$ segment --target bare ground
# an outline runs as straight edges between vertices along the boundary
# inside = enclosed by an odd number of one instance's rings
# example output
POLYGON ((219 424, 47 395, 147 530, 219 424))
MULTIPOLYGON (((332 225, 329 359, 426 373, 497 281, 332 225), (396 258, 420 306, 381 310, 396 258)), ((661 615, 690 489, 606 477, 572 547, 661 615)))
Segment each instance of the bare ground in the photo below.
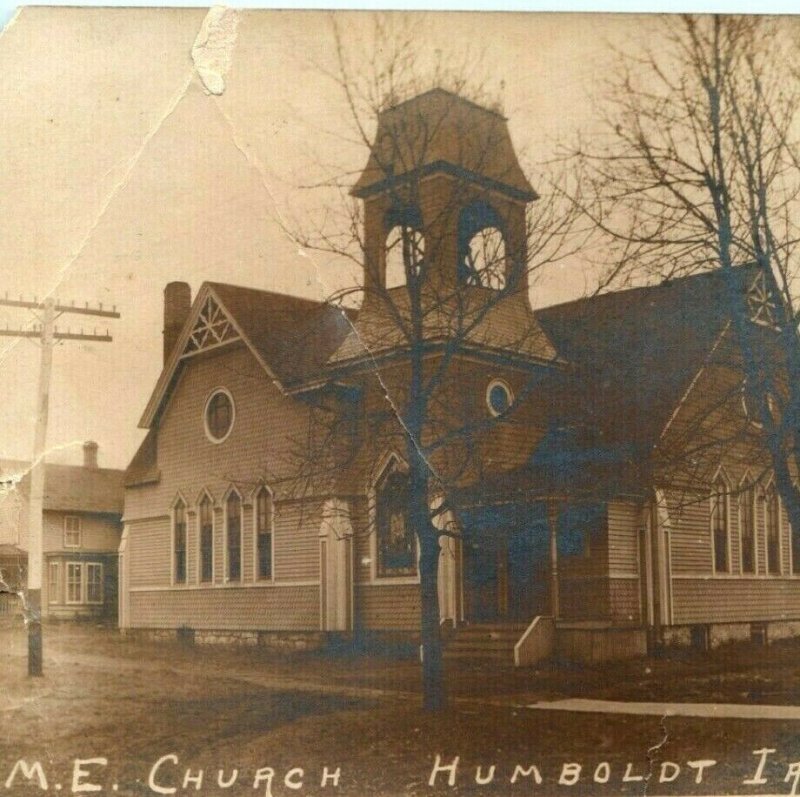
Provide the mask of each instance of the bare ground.
MULTIPOLYGON (((528 670, 461 664, 449 666, 450 709, 434 717, 419 711, 418 663, 371 656, 303 654, 284 655, 261 650, 129 641, 112 629, 63 624, 45 627, 45 677, 31 680, 25 674, 25 636, 22 627, 0 629, 0 718, 0 787, 11 776, 16 760, 41 761, 49 792, 72 792, 75 758, 103 757, 109 763, 86 765, 86 780, 123 795, 154 794, 147 777, 157 759, 174 754, 158 771, 152 784, 186 793, 268 795, 269 767, 274 771, 269 792, 278 795, 601 794, 790 794, 795 778, 785 779, 791 763, 800 760, 800 722, 586 715, 533 711, 523 707, 536 700, 578 696, 622 700, 728 702, 795 704, 800 687, 799 642, 783 643, 766 648, 734 647, 705 655, 686 655, 668 660, 639 660, 594 668, 556 667, 528 670), (447 765, 459 757, 452 788, 444 770, 429 784, 437 753, 447 765), (763 771, 764 783, 750 784, 760 756, 752 751, 772 748, 763 771), (183 782, 187 768, 193 776, 203 769, 203 783, 183 782), (701 760, 713 760, 697 783, 701 760), (236 781, 226 790, 216 783, 230 780, 237 769, 236 781), (511 781, 517 765, 530 772, 511 781), (263 770, 257 789, 252 788, 259 768, 263 770)), ((7 791, 11 795, 37 793, 38 775, 30 781, 18 770, 7 791)))

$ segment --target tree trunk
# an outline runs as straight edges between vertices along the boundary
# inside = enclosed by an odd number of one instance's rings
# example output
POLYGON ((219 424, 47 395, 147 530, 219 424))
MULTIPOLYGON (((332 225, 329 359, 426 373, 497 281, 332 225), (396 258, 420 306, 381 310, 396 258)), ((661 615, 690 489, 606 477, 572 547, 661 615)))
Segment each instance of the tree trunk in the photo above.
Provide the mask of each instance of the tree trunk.
POLYGON ((442 655, 442 640, 440 630, 440 616, 438 594, 438 566, 440 553, 438 535, 428 521, 427 527, 419 536, 420 544, 421 631, 423 707, 426 711, 438 711, 446 708, 446 695, 442 655))

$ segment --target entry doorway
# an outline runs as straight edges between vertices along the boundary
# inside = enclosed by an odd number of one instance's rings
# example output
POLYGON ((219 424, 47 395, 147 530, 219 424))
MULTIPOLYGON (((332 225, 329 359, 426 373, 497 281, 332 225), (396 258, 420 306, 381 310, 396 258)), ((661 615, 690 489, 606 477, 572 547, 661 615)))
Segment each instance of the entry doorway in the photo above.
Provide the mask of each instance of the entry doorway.
POLYGON ((470 623, 526 622, 546 611, 548 596, 548 530, 544 509, 534 506, 497 510, 486 509, 474 514, 465 534, 463 549, 464 617, 470 623))

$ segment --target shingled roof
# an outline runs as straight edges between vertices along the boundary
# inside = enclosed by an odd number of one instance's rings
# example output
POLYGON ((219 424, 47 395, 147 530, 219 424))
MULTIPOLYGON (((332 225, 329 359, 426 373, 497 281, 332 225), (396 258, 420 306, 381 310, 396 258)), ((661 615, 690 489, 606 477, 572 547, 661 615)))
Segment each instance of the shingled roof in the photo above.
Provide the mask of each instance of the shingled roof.
POLYGON ((352 329, 351 318, 353 313, 323 302, 221 283, 205 283, 214 291, 248 339, 284 386, 289 386, 318 377, 323 366, 352 329))
MULTIPOLYGON (((648 487, 649 460, 666 426, 729 323, 725 276, 718 270, 677 279, 659 285, 614 292, 537 310, 534 315, 569 367, 549 373, 540 387, 548 402, 550 429, 524 466, 497 473, 480 484, 481 500, 534 500, 559 493, 577 499, 636 493, 648 487)), ((757 267, 745 266, 735 270, 736 290, 747 291, 757 267)), ((469 503, 473 485, 456 499, 469 503)))
MULTIPOLYGON (((124 470, 97 468, 51 463, 45 463, 45 474, 44 509, 52 511, 84 512, 122 515, 124 495, 124 470)), ((30 489, 29 463, 16 460, 1 460, 0 465, 0 481, 7 479, 19 480, 19 488, 26 497, 30 489)))
MULTIPOLYGON (((172 353, 165 365, 140 422, 141 427, 150 428, 164 402, 168 400, 174 380, 182 367, 181 357, 199 311, 210 296, 230 318, 246 344, 269 374, 285 391, 316 378, 327 360, 351 330, 354 311, 342 309, 326 303, 278 293, 216 282, 204 282, 198 292, 188 319, 172 353)), ((145 456, 145 444, 135 458, 141 460, 136 471, 149 470, 151 466, 142 463, 153 458, 145 456)))
POLYGON ((508 130, 506 120, 501 114, 441 88, 435 88, 385 110, 379 116, 376 134, 367 165, 351 191, 354 196, 362 198, 383 190, 398 180, 422 177, 435 172, 445 173, 481 184, 525 201, 532 201, 537 196, 519 165, 508 130))
MULTIPOLYGON (((575 422, 601 430, 607 440, 631 445, 638 449, 654 445, 692 380, 702 366, 730 318, 727 305, 725 277, 721 271, 715 270, 670 281, 656 286, 628 289, 538 310, 535 315, 560 354, 572 367, 558 390, 559 401, 575 422)), ((736 269, 737 289, 746 291, 754 272, 754 266, 736 269)))

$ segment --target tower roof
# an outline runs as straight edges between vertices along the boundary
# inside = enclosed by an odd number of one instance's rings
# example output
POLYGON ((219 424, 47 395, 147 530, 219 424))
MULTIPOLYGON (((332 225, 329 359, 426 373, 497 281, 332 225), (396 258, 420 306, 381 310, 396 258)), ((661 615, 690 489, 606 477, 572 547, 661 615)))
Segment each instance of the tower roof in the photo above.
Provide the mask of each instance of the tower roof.
POLYGON ((384 190, 397 182, 418 178, 433 173, 446 173, 502 192, 516 199, 530 202, 537 196, 520 167, 509 133, 505 116, 441 88, 435 88, 392 107, 380 113, 376 135, 366 167, 352 189, 353 196, 364 198, 384 190))

